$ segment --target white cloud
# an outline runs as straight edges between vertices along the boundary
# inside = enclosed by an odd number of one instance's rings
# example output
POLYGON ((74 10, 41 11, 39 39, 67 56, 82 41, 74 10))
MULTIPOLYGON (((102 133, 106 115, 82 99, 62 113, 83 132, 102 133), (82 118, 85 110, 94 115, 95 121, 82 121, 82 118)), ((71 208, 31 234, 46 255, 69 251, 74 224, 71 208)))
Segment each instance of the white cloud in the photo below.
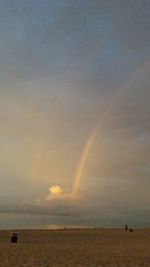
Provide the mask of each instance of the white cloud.
POLYGON ((57 201, 62 200, 71 200, 78 199, 79 197, 79 196, 74 194, 68 190, 65 189, 60 187, 61 186, 55 185, 53 187, 52 185, 49 189, 49 193, 45 198, 46 201, 59 200, 57 201))

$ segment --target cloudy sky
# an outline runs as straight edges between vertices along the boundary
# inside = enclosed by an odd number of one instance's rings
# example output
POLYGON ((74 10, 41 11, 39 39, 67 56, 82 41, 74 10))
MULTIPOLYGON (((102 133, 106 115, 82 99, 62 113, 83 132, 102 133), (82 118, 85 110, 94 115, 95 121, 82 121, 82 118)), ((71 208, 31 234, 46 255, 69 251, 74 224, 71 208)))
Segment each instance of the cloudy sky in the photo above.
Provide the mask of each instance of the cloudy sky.
POLYGON ((146 0, 91 0, 0 0, 0 7, 0 149, 0 210, 7 220, 8 213, 11 213, 11 218, 14 224, 18 214, 22 213, 27 222, 39 224, 57 224, 64 223, 71 224, 120 225, 127 222, 137 225, 149 225, 150 221, 150 87, 150 2, 146 0), (31 215, 37 216, 35 221, 31 215))

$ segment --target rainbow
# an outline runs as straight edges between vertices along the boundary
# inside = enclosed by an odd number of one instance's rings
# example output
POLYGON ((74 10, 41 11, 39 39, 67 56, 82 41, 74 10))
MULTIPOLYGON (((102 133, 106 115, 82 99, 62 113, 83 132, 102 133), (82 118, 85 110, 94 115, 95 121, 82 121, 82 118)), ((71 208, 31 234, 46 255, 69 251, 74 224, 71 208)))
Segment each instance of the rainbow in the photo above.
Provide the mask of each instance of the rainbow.
POLYGON ((100 118, 96 123, 94 129, 93 129, 91 134, 88 137, 86 141, 78 163, 77 168, 75 174, 73 178, 72 185, 72 194, 75 195, 78 189, 81 178, 88 155, 93 144, 95 140, 96 136, 98 132, 102 126, 104 122, 108 117, 114 106, 117 102, 118 100, 129 88, 139 77, 150 65, 150 60, 147 61, 143 63, 131 77, 127 82, 115 95, 110 101, 108 107, 105 109, 100 118))

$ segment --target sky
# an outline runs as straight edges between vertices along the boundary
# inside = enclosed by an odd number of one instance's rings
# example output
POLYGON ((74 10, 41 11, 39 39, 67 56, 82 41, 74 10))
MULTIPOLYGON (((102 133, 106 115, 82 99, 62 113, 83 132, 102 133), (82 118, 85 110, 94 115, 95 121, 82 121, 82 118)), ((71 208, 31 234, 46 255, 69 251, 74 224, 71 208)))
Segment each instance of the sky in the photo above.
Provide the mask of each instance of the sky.
POLYGON ((150 2, 146 0, 110 0, 106 1, 102 0, 1 0, 0 5, 0 147, 0 211, 4 215, 0 225, 6 224, 7 220, 12 220, 12 226, 24 222, 34 224, 78 224, 115 226, 127 223, 139 226, 150 226, 150 104, 150 2))

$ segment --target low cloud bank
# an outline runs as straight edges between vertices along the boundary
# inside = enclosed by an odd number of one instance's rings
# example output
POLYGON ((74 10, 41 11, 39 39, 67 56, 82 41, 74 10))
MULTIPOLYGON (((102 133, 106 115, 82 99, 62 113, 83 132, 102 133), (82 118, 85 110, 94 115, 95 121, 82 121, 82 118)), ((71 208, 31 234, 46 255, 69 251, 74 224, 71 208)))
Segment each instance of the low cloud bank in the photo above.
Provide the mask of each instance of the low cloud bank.
POLYGON ((59 201, 60 200, 72 200, 77 199, 80 197, 76 195, 71 192, 70 191, 60 187, 61 186, 55 185, 53 187, 52 185, 49 189, 49 193, 45 198, 46 201, 50 201, 55 200, 59 201))

